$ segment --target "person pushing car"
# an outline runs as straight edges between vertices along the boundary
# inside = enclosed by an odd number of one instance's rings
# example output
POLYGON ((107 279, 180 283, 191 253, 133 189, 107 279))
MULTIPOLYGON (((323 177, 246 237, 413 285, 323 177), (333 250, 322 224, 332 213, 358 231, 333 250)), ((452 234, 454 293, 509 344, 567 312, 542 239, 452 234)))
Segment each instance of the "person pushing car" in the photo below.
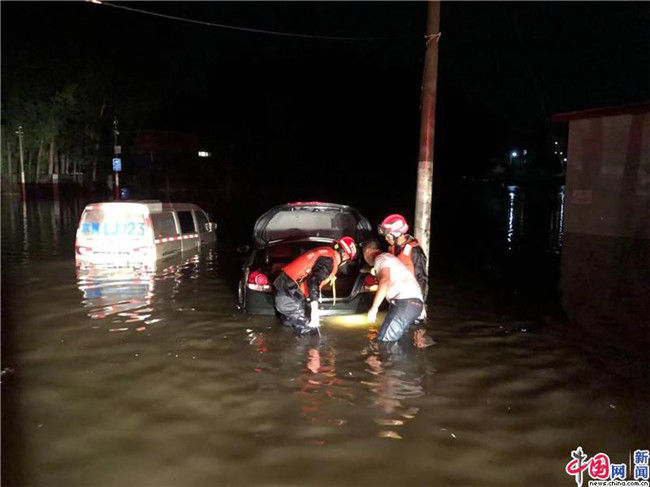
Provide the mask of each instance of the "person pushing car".
POLYGON ((335 278, 337 273, 340 268, 355 257, 357 251, 354 239, 346 235, 338 240, 331 246, 323 246, 314 248, 304 253, 284 267, 273 283, 274 293, 274 305, 279 314, 283 325, 291 327, 297 333, 301 335, 315 333, 320 323, 319 303, 321 299, 321 289, 335 278), (307 304, 309 304, 310 312, 308 317, 307 304))
POLYGON ((363 255, 366 262, 371 266, 378 281, 378 287, 368 314, 368 322, 375 323, 380 304, 386 299, 390 305, 388 311, 377 335, 377 340, 384 342, 398 341, 410 325, 414 324, 422 312, 424 307, 423 298, 418 282, 408 268, 395 256, 387 252, 381 252, 379 241, 371 240, 363 246, 363 255))

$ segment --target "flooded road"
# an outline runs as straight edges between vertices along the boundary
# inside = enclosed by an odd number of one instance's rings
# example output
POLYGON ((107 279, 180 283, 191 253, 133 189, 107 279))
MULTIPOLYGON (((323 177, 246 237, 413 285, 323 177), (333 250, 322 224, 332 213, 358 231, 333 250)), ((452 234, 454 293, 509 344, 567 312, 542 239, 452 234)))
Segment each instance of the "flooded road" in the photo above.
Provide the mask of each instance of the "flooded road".
MULTIPOLYGON (((526 486, 576 485, 563 470, 578 444, 591 455, 605 451, 614 462, 627 463, 630 450, 648 447, 647 382, 599 354, 597 344, 585 344, 557 315, 557 310, 512 303, 498 294, 434 273, 429 304, 429 332, 436 344, 420 350, 407 342, 395 347, 378 348, 372 341, 374 331, 361 317, 327 318, 320 337, 295 338, 273 318, 240 314, 235 305, 233 274, 235 254, 225 245, 187 256, 150 272, 75 270, 73 254, 74 231, 83 203, 30 202, 24 209, 16 200, 2 200, 2 387, 3 485, 379 485, 526 486)), ((508 221, 518 222, 506 214, 503 229, 511 245, 517 242, 508 221)))

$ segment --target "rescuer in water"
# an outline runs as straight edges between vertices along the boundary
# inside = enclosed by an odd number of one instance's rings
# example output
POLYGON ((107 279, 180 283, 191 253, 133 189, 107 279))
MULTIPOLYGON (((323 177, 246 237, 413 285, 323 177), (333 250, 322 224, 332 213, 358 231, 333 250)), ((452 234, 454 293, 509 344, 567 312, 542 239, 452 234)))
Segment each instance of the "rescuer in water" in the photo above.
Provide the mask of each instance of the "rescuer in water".
POLYGON ((365 261, 371 266, 378 281, 378 288, 374 297, 372 305, 368 313, 368 321, 373 324, 376 320, 378 310, 385 297, 389 304, 389 309, 377 336, 377 341, 390 342, 398 340, 410 325, 414 324, 422 312, 424 307, 422 292, 418 283, 413 274, 397 257, 387 252, 382 252, 379 242, 372 240, 363 246, 363 254, 365 261))
POLYGON ((426 301, 428 290, 428 271, 427 258, 417 239, 407 233, 409 228, 408 224, 403 216, 398 214, 391 214, 384 219, 378 226, 378 233, 384 237, 389 246, 389 252, 398 258, 414 275, 421 289, 423 300, 426 301))
POLYGON ((320 324, 319 305, 321 298, 321 289, 335 278, 337 273, 340 268, 356 256, 356 245, 352 237, 346 236, 334 242, 333 246, 325 246, 317 247, 301 255, 284 267, 273 283, 274 291, 274 305, 279 314, 283 325, 292 327, 295 332, 302 335, 316 332, 320 324), (309 303, 310 313, 307 312, 307 303, 309 303))

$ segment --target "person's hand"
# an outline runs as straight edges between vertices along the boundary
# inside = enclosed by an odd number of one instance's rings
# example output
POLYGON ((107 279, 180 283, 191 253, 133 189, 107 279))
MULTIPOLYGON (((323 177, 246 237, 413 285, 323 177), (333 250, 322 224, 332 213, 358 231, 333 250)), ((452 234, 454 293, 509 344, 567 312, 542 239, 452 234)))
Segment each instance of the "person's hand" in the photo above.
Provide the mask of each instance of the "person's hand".
POLYGON ((378 309, 374 307, 371 307, 367 315, 367 320, 369 323, 373 323, 375 322, 377 317, 378 309))
POLYGON ((425 321, 427 317, 427 313, 426 306, 423 306, 422 312, 420 314, 418 318, 418 320, 425 321))
POLYGON ((320 317, 319 306, 317 301, 312 301, 311 304, 311 318, 309 324, 308 322, 308 327, 313 328, 319 327, 320 325, 320 317))

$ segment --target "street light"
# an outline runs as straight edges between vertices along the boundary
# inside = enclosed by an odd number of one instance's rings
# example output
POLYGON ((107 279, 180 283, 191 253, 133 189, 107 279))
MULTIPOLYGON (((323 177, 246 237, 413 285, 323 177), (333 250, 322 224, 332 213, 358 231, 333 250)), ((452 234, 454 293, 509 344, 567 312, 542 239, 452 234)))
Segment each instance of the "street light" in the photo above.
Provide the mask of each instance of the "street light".
POLYGON ((518 153, 517 151, 513 151, 508 155, 510 156, 509 161, 510 166, 512 166, 513 159, 518 157, 518 153))

